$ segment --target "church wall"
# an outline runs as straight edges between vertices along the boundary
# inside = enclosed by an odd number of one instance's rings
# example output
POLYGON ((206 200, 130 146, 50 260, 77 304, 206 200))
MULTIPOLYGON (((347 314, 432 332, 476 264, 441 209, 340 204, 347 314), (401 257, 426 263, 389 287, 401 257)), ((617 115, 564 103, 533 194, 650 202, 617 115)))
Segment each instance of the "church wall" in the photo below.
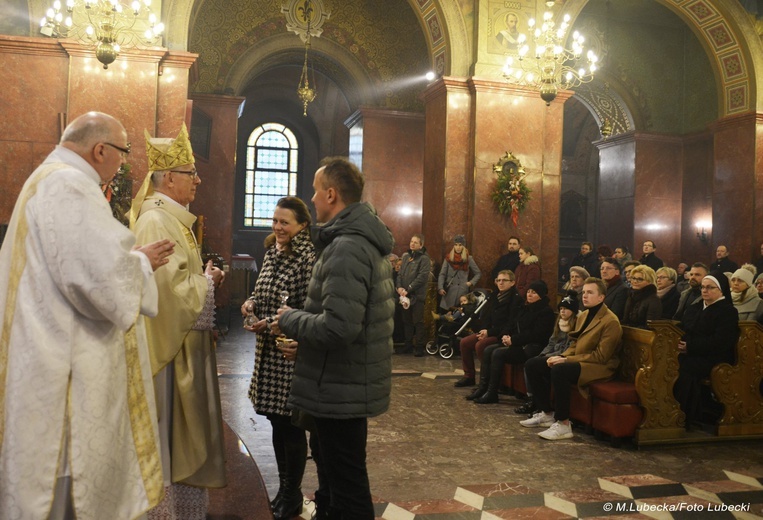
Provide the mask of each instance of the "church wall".
POLYGON ((690 265, 695 262, 709 263, 714 256, 714 250, 712 246, 712 229, 706 230, 710 239, 706 242, 702 242, 697 236, 697 222, 712 222, 713 137, 707 133, 703 133, 693 136, 688 136, 684 139, 683 152, 682 214, 681 247, 680 260, 690 265))
POLYGON ((395 252, 400 253, 406 250, 411 235, 422 231, 423 166, 424 158, 424 117, 419 114, 368 108, 361 108, 354 124, 362 126, 362 168, 365 178, 364 200, 370 202, 376 209, 379 215, 392 232, 396 243, 395 252))

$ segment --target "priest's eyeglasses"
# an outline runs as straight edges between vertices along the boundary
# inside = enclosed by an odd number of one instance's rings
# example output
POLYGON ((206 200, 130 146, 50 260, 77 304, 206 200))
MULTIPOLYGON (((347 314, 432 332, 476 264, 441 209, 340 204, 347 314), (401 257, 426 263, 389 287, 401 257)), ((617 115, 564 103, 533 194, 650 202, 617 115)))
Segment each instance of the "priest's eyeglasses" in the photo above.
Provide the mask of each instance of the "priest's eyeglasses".
POLYGON ((196 169, 195 168, 191 171, 170 170, 169 169, 170 172, 183 174, 188 175, 189 175, 192 181, 196 179, 198 177, 198 173, 196 169))
POLYGON ((104 142, 104 144, 109 146, 117 150, 122 153, 123 157, 127 157, 131 152, 131 143, 127 143, 126 148, 124 148, 108 142, 104 142))

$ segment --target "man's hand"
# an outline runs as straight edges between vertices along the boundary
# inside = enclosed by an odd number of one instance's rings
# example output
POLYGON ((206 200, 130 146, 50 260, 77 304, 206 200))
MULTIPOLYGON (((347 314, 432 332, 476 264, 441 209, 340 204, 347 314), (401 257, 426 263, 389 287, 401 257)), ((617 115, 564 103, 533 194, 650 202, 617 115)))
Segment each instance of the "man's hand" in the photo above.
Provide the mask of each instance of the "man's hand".
POLYGON ((221 270, 213 265, 212 259, 206 263, 205 274, 211 276, 215 287, 219 287, 223 282, 225 277, 225 273, 221 270))
POLYGON ((277 311, 275 319, 270 325, 271 332, 276 335, 283 334, 279 326, 279 320, 285 311, 291 310, 291 308, 287 306, 281 306, 277 311))
POLYGON ((679 341, 678 344, 678 349, 679 353, 685 353, 687 352, 687 348, 686 343, 685 341, 679 341))
POLYGON ((246 330, 257 333, 262 333, 267 329, 268 325, 266 319, 262 319, 257 322, 251 326, 244 325, 243 328, 246 330))
POLYGON ((566 358, 562 356, 552 356, 547 359, 547 365, 550 367, 559 364, 561 364, 566 362, 566 358))
POLYGON ((397 293, 401 296, 407 296, 407 292, 404 288, 400 287, 401 288, 397 288, 397 293))
POLYGON ((132 249, 143 253, 148 258, 154 272, 160 267, 168 262, 168 257, 174 253, 174 243, 166 238, 140 247, 136 246, 132 249))
POLYGON ((281 341, 277 341, 277 347, 279 351, 283 354, 283 358, 289 361, 295 361, 297 354, 298 342, 294 341, 286 342, 281 341))
POLYGON ((487 337, 487 330, 485 329, 481 329, 477 334, 478 341, 479 340, 481 340, 487 337))
POLYGON ((440 289, 438 292, 439 295, 444 296, 448 293, 443 289, 440 289))

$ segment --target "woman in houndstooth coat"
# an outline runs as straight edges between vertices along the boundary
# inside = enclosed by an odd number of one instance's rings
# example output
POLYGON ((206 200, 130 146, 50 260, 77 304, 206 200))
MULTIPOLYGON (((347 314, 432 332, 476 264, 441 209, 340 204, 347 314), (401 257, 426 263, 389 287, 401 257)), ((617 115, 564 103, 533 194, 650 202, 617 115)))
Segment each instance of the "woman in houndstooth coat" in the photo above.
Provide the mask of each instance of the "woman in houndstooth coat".
POLYGON ((272 333, 268 325, 274 320, 278 308, 285 303, 291 308, 300 309, 304 306, 307 289, 315 259, 314 249, 309 233, 310 215, 303 201, 295 197, 286 197, 279 200, 273 216, 272 233, 264 240, 267 250, 253 294, 242 306, 242 313, 252 313, 258 317, 256 323, 245 328, 256 333, 255 365, 248 394, 256 412, 267 417, 273 428, 273 445, 279 471, 280 487, 275 499, 271 502, 275 518, 290 518, 299 514, 302 502, 301 481, 305 466, 307 447, 305 431, 291 424, 291 411, 286 407, 292 381, 294 362, 286 358, 276 345, 276 335, 272 333), (286 291, 289 299, 284 302, 281 295, 286 291), (299 506, 299 511, 292 514, 299 506))

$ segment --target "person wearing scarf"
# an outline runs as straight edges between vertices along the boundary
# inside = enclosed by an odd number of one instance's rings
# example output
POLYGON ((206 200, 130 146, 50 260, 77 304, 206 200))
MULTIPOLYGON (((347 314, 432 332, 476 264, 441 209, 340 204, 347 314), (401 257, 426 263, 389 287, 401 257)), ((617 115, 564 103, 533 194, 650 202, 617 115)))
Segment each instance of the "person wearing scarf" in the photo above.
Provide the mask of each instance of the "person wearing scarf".
POLYGON ((465 246, 465 239, 463 235, 456 235, 453 240, 454 246, 444 260, 438 278, 438 292, 441 297, 440 308, 445 311, 456 306, 461 296, 470 292, 481 277, 481 271, 465 246), (472 278, 468 279, 471 271, 472 278))
POLYGON ((626 302, 624 314, 620 324, 635 327, 646 328, 648 320, 655 320, 660 319, 662 312, 662 304, 660 300, 657 296, 656 277, 655 271, 651 267, 644 265, 638 265, 631 272, 630 279, 632 288, 626 302))
POLYGON ((753 284, 754 273, 748 268, 754 268, 753 264, 745 264, 743 267, 735 271, 731 277, 730 281, 732 301, 737 310, 740 321, 747 320, 761 320, 763 317, 763 302, 758 295, 757 289, 753 284))
POLYGON ((689 306, 683 316, 681 327, 685 333, 678 342, 679 358, 679 375, 674 387, 674 394, 686 416, 686 427, 688 431, 700 417, 701 407, 701 382, 710 376, 712 368, 719 363, 734 363, 734 349, 740 334, 737 311, 733 304, 727 277, 720 272, 713 272, 703 278, 701 284, 701 300, 689 306))
POLYGON ((657 295, 662 304, 662 310, 661 319, 671 319, 677 310, 680 298, 680 292, 678 291, 676 283, 678 278, 677 272, 673 269, 669 267, 662 267, 656 271, 656 279, 657 295))

